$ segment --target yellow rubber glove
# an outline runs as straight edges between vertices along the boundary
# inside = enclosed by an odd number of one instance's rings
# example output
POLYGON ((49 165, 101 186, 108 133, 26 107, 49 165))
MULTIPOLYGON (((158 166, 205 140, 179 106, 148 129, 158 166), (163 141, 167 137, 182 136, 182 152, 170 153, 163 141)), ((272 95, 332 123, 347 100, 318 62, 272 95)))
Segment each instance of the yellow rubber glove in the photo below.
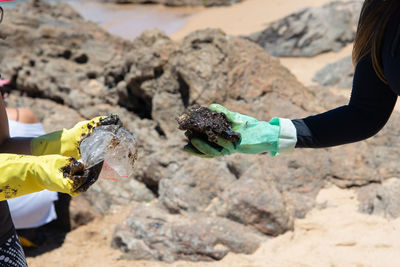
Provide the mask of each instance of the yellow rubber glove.
POLYGON ((73 128, 69 129, 65 129, 37 137, 32 139, 31 144, 31 153, 36 156, 43 155, 57 154, 69 157, 73 157, 76 159, 80 159, 81 157, 79 146, 82 139, 89 135, 93 132, 95 128, 101 125, 118 125, 122 126, 122 123, 117 115, 112 115, 110 116, 103 116, 97 117, 89 121, 83 121, 76 124, 73 128))
POLYGON ((0 201, 31 193, 46 189, 59 192, 67 193, 73 196, 85 191, 97 180, 101 170, 103 162, 86 170, 83 164, 77 161, 73 158, 59 155, 33 156, 10 154, 0 154, 0 201))

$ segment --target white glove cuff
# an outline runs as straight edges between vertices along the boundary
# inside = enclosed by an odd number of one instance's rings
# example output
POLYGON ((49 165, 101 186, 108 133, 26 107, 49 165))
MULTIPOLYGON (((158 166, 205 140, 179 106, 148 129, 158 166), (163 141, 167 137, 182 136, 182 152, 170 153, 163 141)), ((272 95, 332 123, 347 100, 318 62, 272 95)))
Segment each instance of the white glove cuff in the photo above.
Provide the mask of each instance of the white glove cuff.
POLYGON ((287 154, 293 151, 297 142, 297 133, 296 129, 294 125, 290 119, 279 118, 280 132, 280 134, 278 144, 278 153, 281 154, 287 154))

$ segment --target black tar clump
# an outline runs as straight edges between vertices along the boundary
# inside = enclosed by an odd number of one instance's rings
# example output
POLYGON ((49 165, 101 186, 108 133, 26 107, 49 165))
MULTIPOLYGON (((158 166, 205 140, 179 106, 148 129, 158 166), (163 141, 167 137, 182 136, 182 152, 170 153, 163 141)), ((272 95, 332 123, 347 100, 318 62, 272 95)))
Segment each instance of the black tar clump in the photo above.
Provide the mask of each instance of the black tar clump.
POLYGON ((198 137, 207 139, 211 142, 216 142, 218 137, 220 137, 232 142, 238 142, 240 139, 240 134, 235 132, 231 130, 231 124, 227 118, 225 114, 216 112, 204 107, 198 105, 194 105, 186 109, 184 113, 177 118, 180 130, 185 130, 187 136, 189 140, 194 137, 198 137))

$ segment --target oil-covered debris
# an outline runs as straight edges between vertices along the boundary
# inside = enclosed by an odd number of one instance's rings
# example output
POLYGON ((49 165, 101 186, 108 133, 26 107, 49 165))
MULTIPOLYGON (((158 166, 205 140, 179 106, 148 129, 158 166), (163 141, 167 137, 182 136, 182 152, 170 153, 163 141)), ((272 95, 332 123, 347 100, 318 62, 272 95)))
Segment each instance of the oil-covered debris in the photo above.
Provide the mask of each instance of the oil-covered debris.
POLYGON ((73 158, 70 158, 70 164, 67 165, 60 169, 63 173, 64 177, 66 177, 70 178, 71 176, 78 175, 82 175, 84 172, 85 167, 84 164, 78 161, 73 158))
POLYGON ((70 163, 60 169, 63 174, 64 178, 68 178, 72 180, 73 183, 72 188, 72 192, 85 192, 90 186, 92 184, 97 180, 101 171, 103 165, 103 161, 100 162, 93 166, 86 168, 82 162, 78 161, 73 158, 70 158, 70 163))
POLYGON ((84 183, 74 190, 76 192, 83 192, 87 191, 90 186, 97 181, 102 170, 103 164, 104 162, 102 161, 87 169, 85 173, 87 177, 84 183))
POLYGON ((206 139, 211 142, 216 142, 218 137, 225 139, 232 142, 238 142, 240 139, 240 134, 236 132, 232 131, 230 122, 225 114, 216 112, 205 107, 201 107, 200 105, 194 105, 186 109, 184 113, 180 115, 177 119, 179 125, 179 129, 186 131, 186 136, 190 139, 194 137, 198 137, 203 138, 207 135, 206 139))
POLYGON ((104 161, 104 166, 106 166, 113 169, 115 177, 107 177, 109 178, 128 177, 132 175, 134 164, 137 158, 137 145, 136 140, 132 134, 128 132, 125 128, 119 125, 110 124, 112 125, 106 125, 98 126, 91 135, 82 140, 80 147, 82 157, 81 160, 86 166, 92 167, 100 162, 104 161))

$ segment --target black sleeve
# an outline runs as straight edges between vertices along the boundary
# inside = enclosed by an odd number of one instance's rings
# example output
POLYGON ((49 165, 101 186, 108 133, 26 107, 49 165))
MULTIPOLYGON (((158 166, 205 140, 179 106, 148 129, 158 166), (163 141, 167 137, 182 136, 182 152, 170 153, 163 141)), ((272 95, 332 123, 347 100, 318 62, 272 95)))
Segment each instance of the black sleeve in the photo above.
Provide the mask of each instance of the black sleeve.
POLYGON ((292 120, 297 130, 297 142, 296 147, 309 147, 316 148, 334 146, 359 141, 375 135, 386 123, 392 112, 396 102, 397 96, 389 87, 377 77, 373 68, 370 56, 364 58, 357 64, 354 76, 352 94, 348 105, 337 108, 318 115, 312 116, 299 120, 292 120))
POLYGON ((0 245, 3 245, 14 231, 15 231, 11 216, 8 205, 7 201, 0 201, 0 245))
POLYGON ((368 55, 359 61, 356 67, 353 82, 351 97, 348 105, 337 108, 318 115, 292 121, 297 131, 297 142, 296 147, 304 147, 317 148, 334 146, 359 141, 370 137, 376 134, 387 122, 394 108, 397 98, 400 92, 400 9, 391 19, 385 32, 382 49, 382 63, 387 83, 382 82, 375 73, 370 55, 368 55))

